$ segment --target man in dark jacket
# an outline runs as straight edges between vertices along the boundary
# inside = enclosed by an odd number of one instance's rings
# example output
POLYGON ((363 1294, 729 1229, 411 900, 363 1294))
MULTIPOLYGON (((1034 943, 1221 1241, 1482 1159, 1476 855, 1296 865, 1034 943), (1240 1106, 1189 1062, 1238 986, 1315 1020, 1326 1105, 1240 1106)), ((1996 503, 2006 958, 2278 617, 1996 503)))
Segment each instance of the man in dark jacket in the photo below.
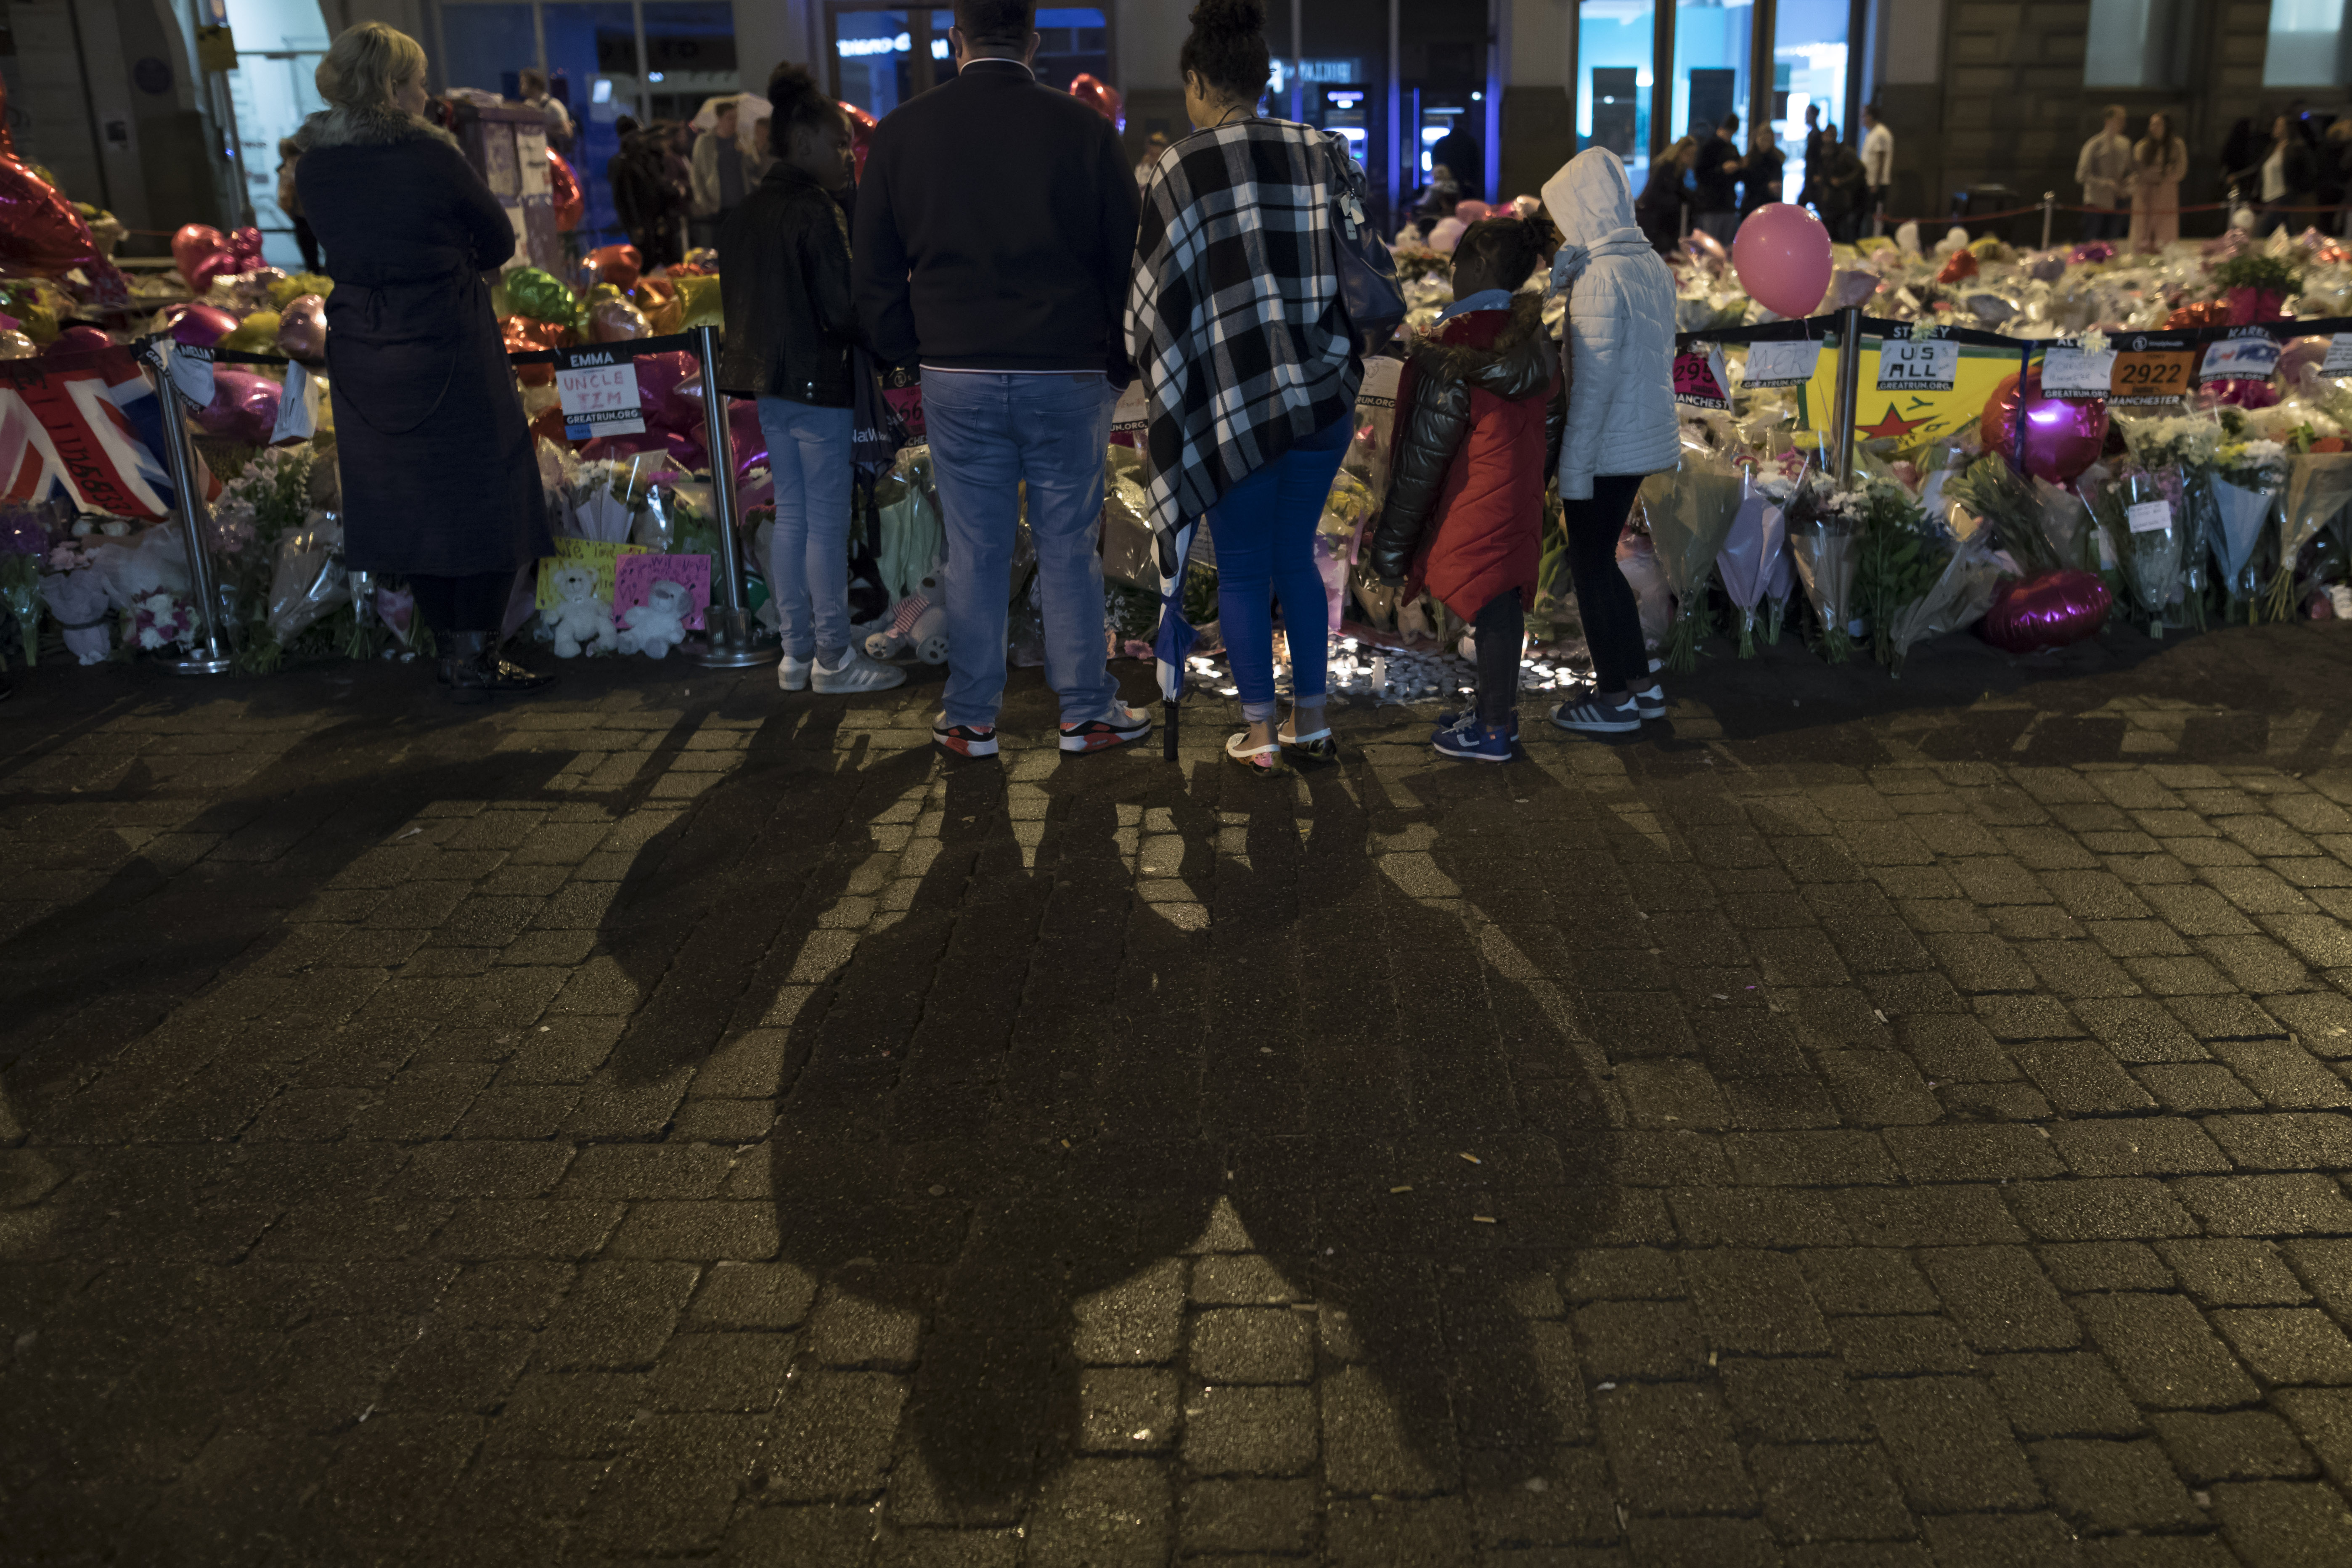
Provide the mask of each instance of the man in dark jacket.
POLYGON ((1110 122, 1075 99, 1040 85, 1029 63, 1039 46, 1033 0, 958 0, 950 37, 960 75, 895 110, 874 132, 856 205, 857 309, 874 351, 886 363, 920 363, 925 413, 948 539, 946 585, 950 674, 935 741, 965 757, 996 754, 995 717, 1003 692, 1010 571, 1024 479, 1038 569, 1048 679, 1060 698, 1062 750, 1094 751, 1148 734, 1150 718, 1122 703, 1106 666, 1101 570, 1096 543, 1112 401, 1131 376, 1120 332, 1138 223, 1136 184, 1110 122))
POLYGON ((904 683, 905 670, 871 658, 851 640, 847 598, 855 391, 852 351, 858 340, 846 231, 832 193, 852 180, 851 135, 846 119, 804 69, 788 63, 772 73, 767 91, 780 157, 725 223, 720 244, 729 261, 719 277, 728 336, 717 375, 723 391, 756 396, 774 489, 775 510, 768 576, 783 639, 778 681, 782 689, 843 693, 879 690, 904 683))
POLYGON ((684 193, 670 182, 659 140, 663 127, 646 132, 631 117, 622 116, 614 123, 621 139, 620 151, 607 162, 607 177, 618 222, 640 253, 646 269, 678 262, 683 257, 680 230, 686 204, 684 193))
POLYGON ((1736 138, 1741 123, 1737 114, 1727 115, 1697 153, 1694 174, 1696 227, 1727 245, 1734 238, 1738 224, 1738 178, 1744 167, 1736 138))

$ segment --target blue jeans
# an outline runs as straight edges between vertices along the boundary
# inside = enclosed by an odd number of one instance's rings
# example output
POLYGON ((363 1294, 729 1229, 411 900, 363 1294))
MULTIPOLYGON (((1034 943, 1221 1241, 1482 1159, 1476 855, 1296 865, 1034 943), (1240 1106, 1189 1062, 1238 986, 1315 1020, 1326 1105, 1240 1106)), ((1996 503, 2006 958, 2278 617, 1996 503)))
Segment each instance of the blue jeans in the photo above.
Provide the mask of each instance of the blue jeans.
POLYGON ((768 563, 770 590, 778 613, 783 653, 803 661, 818 654, 835 663, 849 642, 847 540, 851 521, 853 409, 813 406, 765 395, 758 399, 759 421, 769 446, 769 464, 774 485, 775 518, 768 563))
POLYGON ((1107 665, 1104 589, 1098 544, 1106 458, 1114 395, 1101 373, 1009 374, 925 371, 922 379, 924 410, 947 539, 945 581, 950 671, 942 703, 948 725, 992 726, 1003 692, 1011 567, 1020 511, 1020 485, 1026 480, 1027 513, 1039 574, 1047 679, 1059 698, 1063 722, 1080 722, 1103 716, 1118 694, 1107 665))
POLYGON ((1220 626, 1245 718, 1253 723, 1273 718, 1276 702, 1272 656, 1272 605, 1282 604, 1292 663, 1294 706, 1322 706, 1328 685, 1328 595, 1314 555, 1314 537, 1334 479, 1352 436, 1352 417, 1343 416, 1292 446, 1288 451, 1224 492, 1207 515, 1216 555, 1219 584, 1220 626))

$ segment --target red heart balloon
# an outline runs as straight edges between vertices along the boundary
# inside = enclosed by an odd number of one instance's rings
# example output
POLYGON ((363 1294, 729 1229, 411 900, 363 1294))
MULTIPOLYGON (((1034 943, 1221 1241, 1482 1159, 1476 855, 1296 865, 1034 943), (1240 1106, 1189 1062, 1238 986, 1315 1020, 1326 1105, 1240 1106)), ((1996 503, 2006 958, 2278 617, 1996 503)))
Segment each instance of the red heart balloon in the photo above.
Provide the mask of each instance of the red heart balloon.
POLYGON ((234 441, 254 445, 267 445, 275 429, 282 391, 278 384, 260 374, 217 365, 215 369, 215 396, 210 405, 195 413, 196 423, 208 433, 234 441))
POLYGON ((2111 609, 2111 595, 2104 581, 2094 573, 2061 569, 2022 581, 2004 580, 1997 589, 1994 602, 1979 626, 1986 641, 2014 654, 2067 646, 2095 635, 2104 626, 2111 609))
POLYGON ((191 278, 197 263, 205 258, 224 252, 227 246, 226 238, 220 231, 207 225, 191 223, 184 226, 173 236, 170 247, 174 262, 184 279, 191 278))
POLYGON ((102 330, 89 325, 79 325, 65 329, 47 346, 43 354, 44 358, 58 358, 100 351, 112 346, 112 339, 102 330))
POLYGON ((235 229, 227 237, 227 248, 239 263, 236 270, 242 272, 251 270, 263 265, 263 237, 258 228, 248 226, 235 229))

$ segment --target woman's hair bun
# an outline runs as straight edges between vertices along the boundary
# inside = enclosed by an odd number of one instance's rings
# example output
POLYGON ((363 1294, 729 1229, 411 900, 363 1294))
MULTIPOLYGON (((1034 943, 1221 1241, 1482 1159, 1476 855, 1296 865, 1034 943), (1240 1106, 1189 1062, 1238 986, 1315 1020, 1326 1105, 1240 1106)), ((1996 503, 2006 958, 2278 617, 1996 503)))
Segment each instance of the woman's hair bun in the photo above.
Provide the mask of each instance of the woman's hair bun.
POLYGON ((1226 97, 1254 103, 1266 92, 1271 68, 1270 52, 1263 36, 1266 18, 1265 0, 1198 0, 1189 16, 1192 27, 1179 54, 1180 72, 1197 72, 1210 86, 1226 97))
POLYGON ((1262 34, 1266 21, 1266 7, 1263 0, 1199 0, 1188 17, 1196 32, 1215 35, 1262 34))

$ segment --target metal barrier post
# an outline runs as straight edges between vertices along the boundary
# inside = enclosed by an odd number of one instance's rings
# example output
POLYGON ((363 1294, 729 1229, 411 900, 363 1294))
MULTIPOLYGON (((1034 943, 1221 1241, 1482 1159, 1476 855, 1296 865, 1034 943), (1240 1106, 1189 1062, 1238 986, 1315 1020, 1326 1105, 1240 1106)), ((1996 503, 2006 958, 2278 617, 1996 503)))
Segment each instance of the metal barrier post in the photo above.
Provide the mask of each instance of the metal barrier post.
POLYGON ((1835 422, 1836 458, 1834 475, 1841 487, 1850 482, 1853 470, 1853 457, 1860 375, 1860 343, 1862 310, 1856 305, 1841 311, 1839 329, 1840 339, 1835 422))
POLYGON ((713 500, 719 524, 713 601, 706 615, 706 634, 698 662, 708 668, 750 668, 774 661, 781 652, 775 645, 764 643, 748 605, 740 542, 736 531, 735 464, 725 395, 717 385, 718 332, 707 324, 697 330, 697 355, 699 362, 709 455, 712 465, 713 500))
POLYGON ((219 594, 205 537, 208 519, 177 389, 173 383, 166 352, 161 339, 149 342, 142 355, 155 373, 166 464, 181 515, 198 637, 197 645, 187 656, 168 665, 175 674, 215 675, 228 672, 233 666, 220 626, 219 594))
POLYGON ((2042 200, 2042 225, 2041 248, 2046 250, 2051 247, 2056 199, 2055 193, 2045 191, 2042 200))

